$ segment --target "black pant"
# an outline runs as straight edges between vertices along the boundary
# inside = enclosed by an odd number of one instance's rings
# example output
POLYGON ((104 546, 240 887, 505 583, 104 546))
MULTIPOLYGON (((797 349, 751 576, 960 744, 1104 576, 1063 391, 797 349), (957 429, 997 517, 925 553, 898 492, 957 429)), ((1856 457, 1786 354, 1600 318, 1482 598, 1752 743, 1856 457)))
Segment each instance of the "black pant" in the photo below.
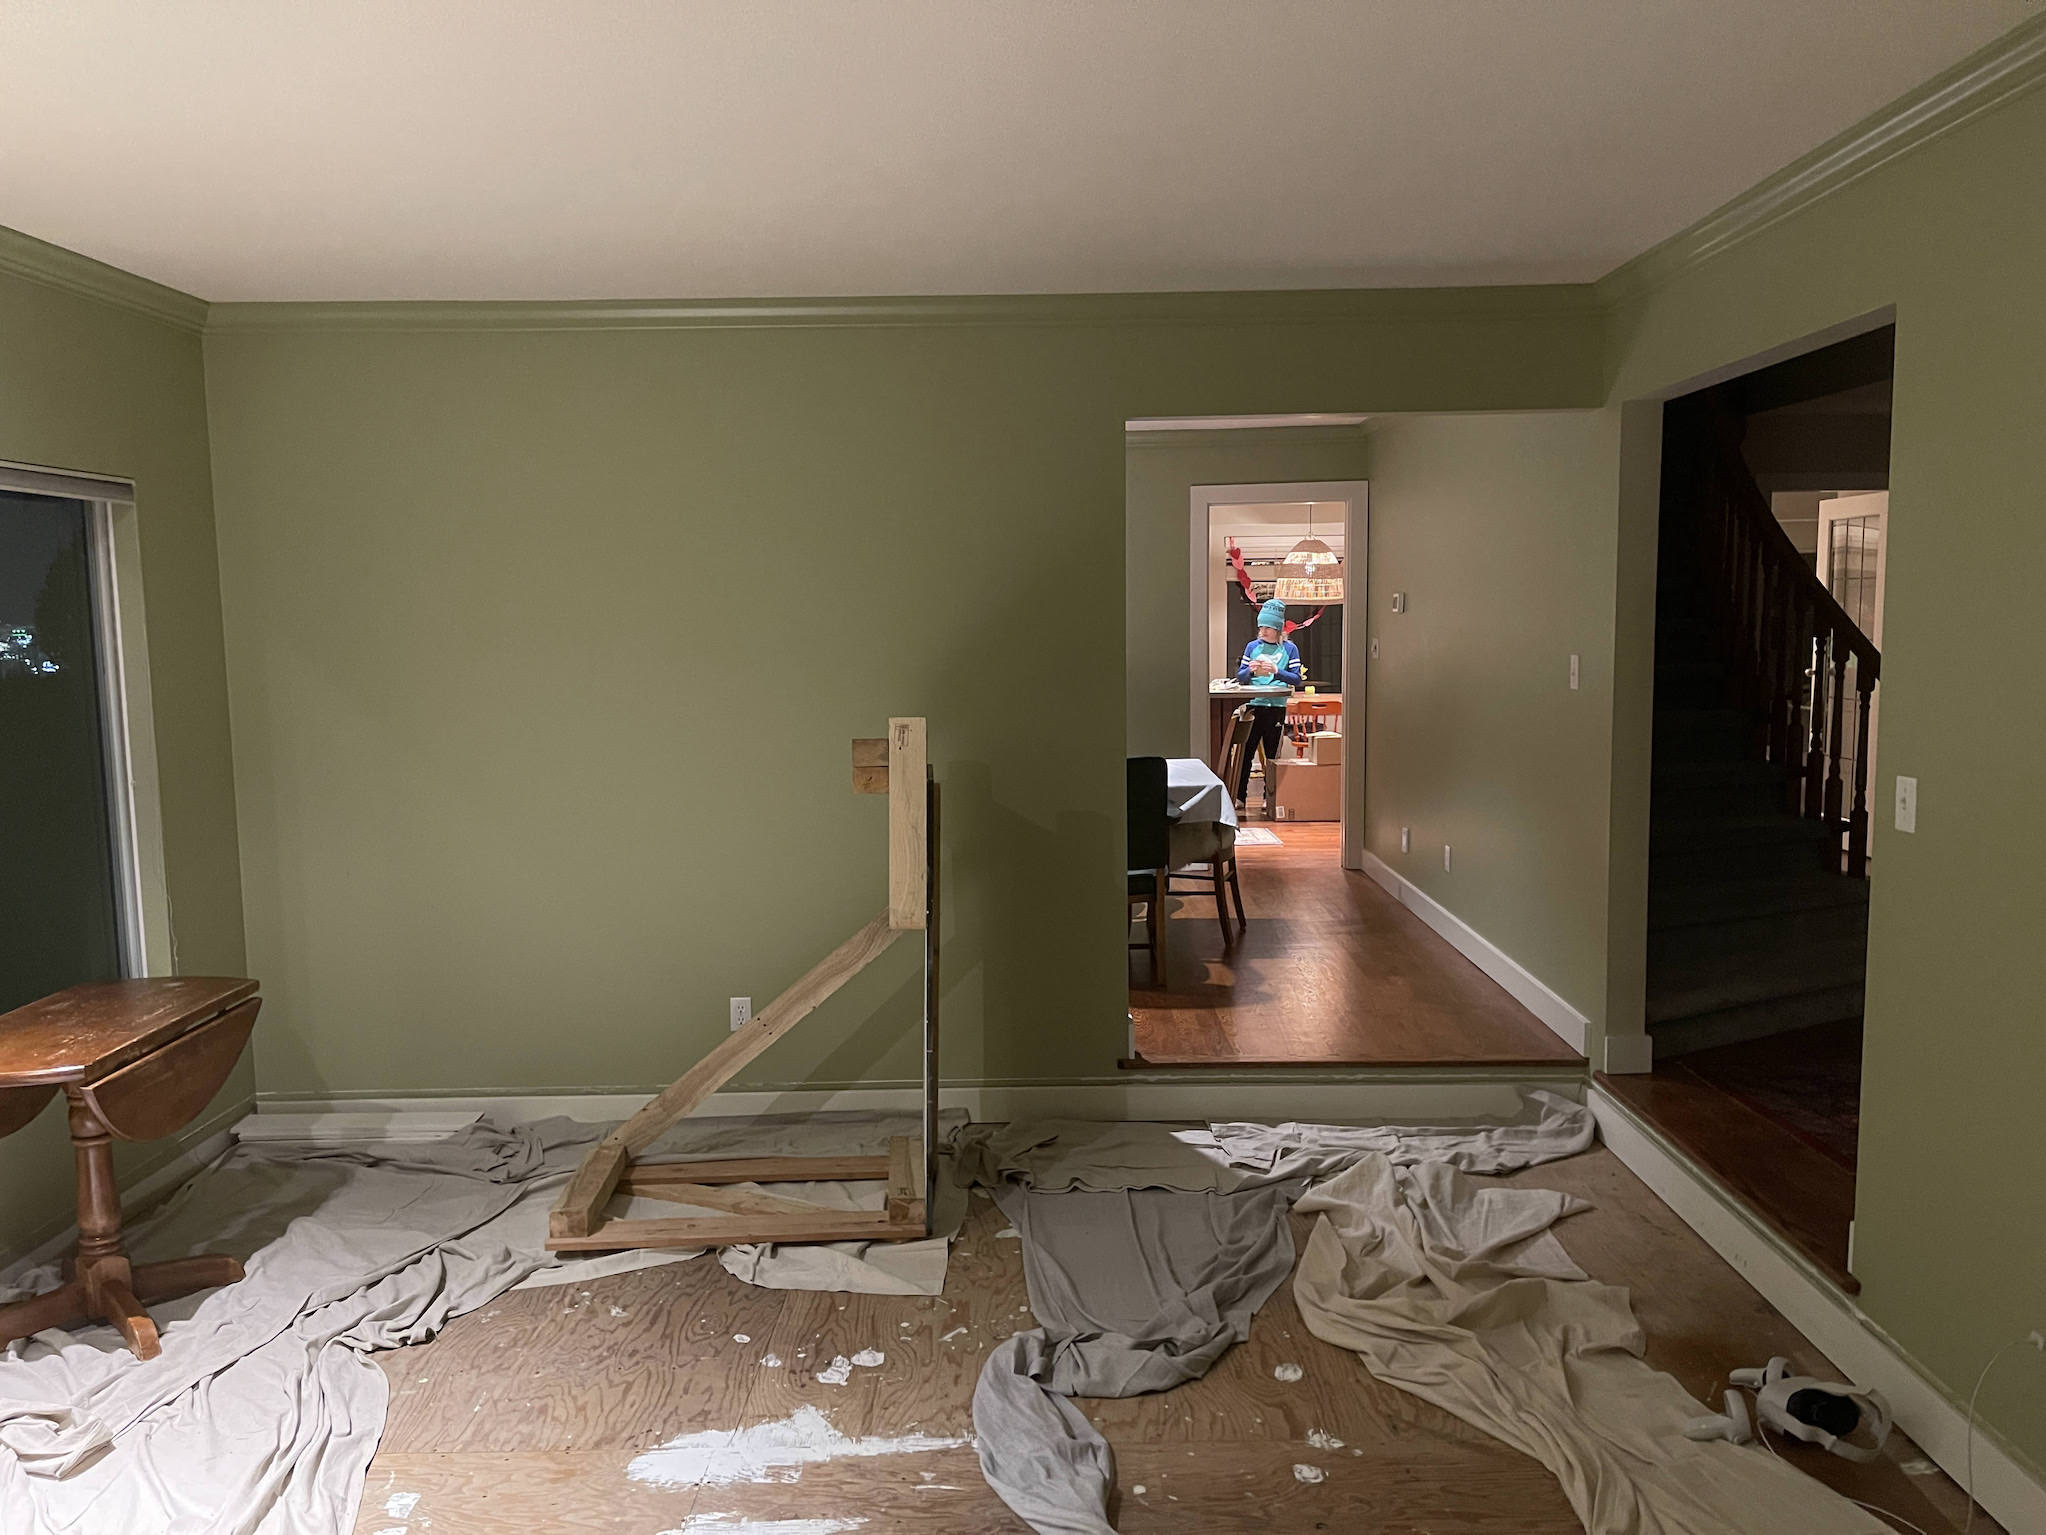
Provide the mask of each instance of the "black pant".
POLYGON ((1252 725, 1238 771, 1238 780, 1234 788, 1235 797, 1240 802, 1245 798, 1252 766, 1259 749, 1263 749, 1268 766, 1276 758, 1281 743, 1287 710, 1282 706, 1248 705, 1252 725))

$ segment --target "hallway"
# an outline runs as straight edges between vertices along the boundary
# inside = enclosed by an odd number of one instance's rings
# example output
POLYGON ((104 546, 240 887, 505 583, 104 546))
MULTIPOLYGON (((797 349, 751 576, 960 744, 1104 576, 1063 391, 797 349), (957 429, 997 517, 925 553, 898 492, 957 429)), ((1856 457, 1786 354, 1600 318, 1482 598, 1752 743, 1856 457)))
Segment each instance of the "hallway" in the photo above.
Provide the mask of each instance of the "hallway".
POLYGON ((1237 854, 1249 929, 1226 954, 1210 900, 1197 896, 1175 897, 1167 929, 1167 988, 1151 990, 1141 955, 1131 956, 1131 1006, 1138 1059, 1149 1065, 1573 1065, 1584 1060, 1479 969, 1365 875, 1340 868, 1336 823, 1278 823, 1281 845, 1240 846, 1237 854))

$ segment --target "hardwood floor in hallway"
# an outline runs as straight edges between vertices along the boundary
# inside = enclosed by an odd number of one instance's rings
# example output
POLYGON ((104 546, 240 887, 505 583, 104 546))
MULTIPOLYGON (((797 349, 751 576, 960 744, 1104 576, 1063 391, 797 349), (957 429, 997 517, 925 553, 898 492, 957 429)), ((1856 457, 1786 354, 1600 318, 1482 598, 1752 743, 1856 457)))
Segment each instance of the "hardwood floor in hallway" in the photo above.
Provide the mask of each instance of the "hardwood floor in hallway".
POLYGON ((1148 1065, 1549 1065, 1581 1063, 1582 1058, 1486 975, 1365 875, 1340 868, 1338 826, 1333 823, 1281 823, 1273 827, 1283 845, 1240 847, 1237 855, 1249 929, 1226 951, 1210 898, 1175 897, 1167 924, 1167 987, 1150 989, 1144 955, 1131 955, 1131 1005, 1138 1058, 1148 1065))

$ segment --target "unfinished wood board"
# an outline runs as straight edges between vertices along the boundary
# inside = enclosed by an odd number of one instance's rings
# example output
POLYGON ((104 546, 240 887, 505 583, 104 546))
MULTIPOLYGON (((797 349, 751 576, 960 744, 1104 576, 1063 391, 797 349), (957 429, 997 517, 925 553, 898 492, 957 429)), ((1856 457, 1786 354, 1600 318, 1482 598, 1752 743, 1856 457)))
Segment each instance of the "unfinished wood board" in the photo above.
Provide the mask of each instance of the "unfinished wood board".
POLYGON ((885 738, 856 738, 852 744, 852 783, 854 792, 862 794, 885 794, 889 792, 889 739, 885 738))
POLYGON ((624 1177, 639 1189, 666 1182, 713 1184, 752 1182, 761 1183, 808 1181, 863 1181, 886 1180, 892 1167, 889 1154, 861 1156, 773 1157, 634 1163, 624 1177))
POLYGON ((621 1180, 619 1191, 695 1207, 737 1213, 783 1214, 795 1216, 816 1216, 828 1208, 814 1203, 754 1189, 728 1185, 711 1185, 664 1181, 642 1185, 629 1174, 621 1180))
MULTIPOLYGON (((634 1456, 678 1435, 776 1422, 814 1405, 848 1436, 970 1436, 970 1396, 989 1346, 1029 1326, 1019 1244, 990 1200, 972 1199, 941 1298, 770 1291, 741 1284, 706 1257, 554 1291, 515 1292, 449 1325, 438 1341, 376 1357, 392 1381, 391 1413, 355 1530, 374 1535, 399 1523, 384 1511, 392 1493, 421 1493, 411 1528, 435 1535, 526 1535, 537 1529, 646 1535, 712 1512, 756 1519, 867 1518, 862 1530, 1025 1532, 981 1481, 971 1449, 837 1461, 805 1469, 797 1482, 661 1489, 627 1475, 634 1456), (837 1387, 818 1381, 817 1370, 869 1347, 886 1356, 837 1387)), ((1559 1535, 1579 1529, 1552 1478, 1539 1465, 1422 1402, 1372 1381, 1358 1360, 1307 1335, 1284 1286, 1254 1321, 1251 1336, 1204 1380, 1155 1397, 1080 1402, 1110 1437, 1121 1472, 1113 1518, 1123 1531, 1354 1530, 1393 1535, 1559 1535), (1347 1441, 1336 1453, 1305 1442, 1315 1428, 1347 1441), (1295 1463, 1325 1468, 1322 1484, 1295 1482, 1295 1463), (1277 1382, 1274 1367, 1300 1363, 1301 1382, 1277 1382)), ((1832 1375, 1824 1360, 1609 1153, 1601 1149, 1508 1180, 1580 1193, 1597 1206, 1558 1228, 1573 1257, 1598 1279, 1629 1286, 1649 1340, 1648 1360, 1710 1400, 1726 1370, 1781 1352, 1801 1368, 1832 1375)), ((1941 1535, 1960 1529, 1961 1495, 1943 1476, 1905 1477, 1895 1463, 1917 1453, 1898 1435, 1883 1463, 1859 1467, 1802 1447, 1782 1447, 1798 1466, 1941 1535)), ((1997 1525, 1978 1515, 1977 1535, 1996 1535, 1997 1525)))
POLYGON ((564 1190, 550 1215, 550 1239, 584 1237, 593 1230, 630 1157, 644 1150, 732 1076, 794 1026, 891 945, 899 935, 884 916, 872 920, 717 1047, 593 1149, 564 1190))
POLYGON ((547 1240, 548 1249, 559 1252, 587 1252, 635 1249, 680 1249, 765 1243, 810 1243, 915 1239, 927 1235, 920 1208, 913 1223, 891 1218, 887 1211, 837 1211, 815 1206, 799 1206, 796 1212, 735 1214, 726 1216, 629 1219, 609 1219, 598 1222, 591 1232, 581 1236, 553 1235, 547 1240))
POLYGON ((927 920, 927 757, 924 719, 890 718, 889 727, 889 924, 899 930, 922 930, 927 920))

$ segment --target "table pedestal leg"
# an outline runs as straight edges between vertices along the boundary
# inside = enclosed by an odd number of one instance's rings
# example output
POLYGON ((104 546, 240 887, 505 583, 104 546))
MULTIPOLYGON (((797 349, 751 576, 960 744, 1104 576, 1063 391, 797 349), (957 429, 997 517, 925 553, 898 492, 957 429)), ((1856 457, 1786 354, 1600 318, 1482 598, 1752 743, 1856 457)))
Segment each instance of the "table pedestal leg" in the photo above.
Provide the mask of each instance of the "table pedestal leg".
POLYGON ((244 1275, 240 1261, 226 1255, 207 1255, 132 1267, 122 1244, 120 1203, 113 1175, 110 1131, 80 1092, 67 1087, 70 1131, 76 1159, 79 1241, 75 1256, 66 1263, 67 1282, 30 1300, 0 1306, 0 1344, 44 1330, 98 1319, 114 1325, 137 1356, 147 1360, 161 1352, 157 1329, 142 1305, 239 1280, 244 1275))

